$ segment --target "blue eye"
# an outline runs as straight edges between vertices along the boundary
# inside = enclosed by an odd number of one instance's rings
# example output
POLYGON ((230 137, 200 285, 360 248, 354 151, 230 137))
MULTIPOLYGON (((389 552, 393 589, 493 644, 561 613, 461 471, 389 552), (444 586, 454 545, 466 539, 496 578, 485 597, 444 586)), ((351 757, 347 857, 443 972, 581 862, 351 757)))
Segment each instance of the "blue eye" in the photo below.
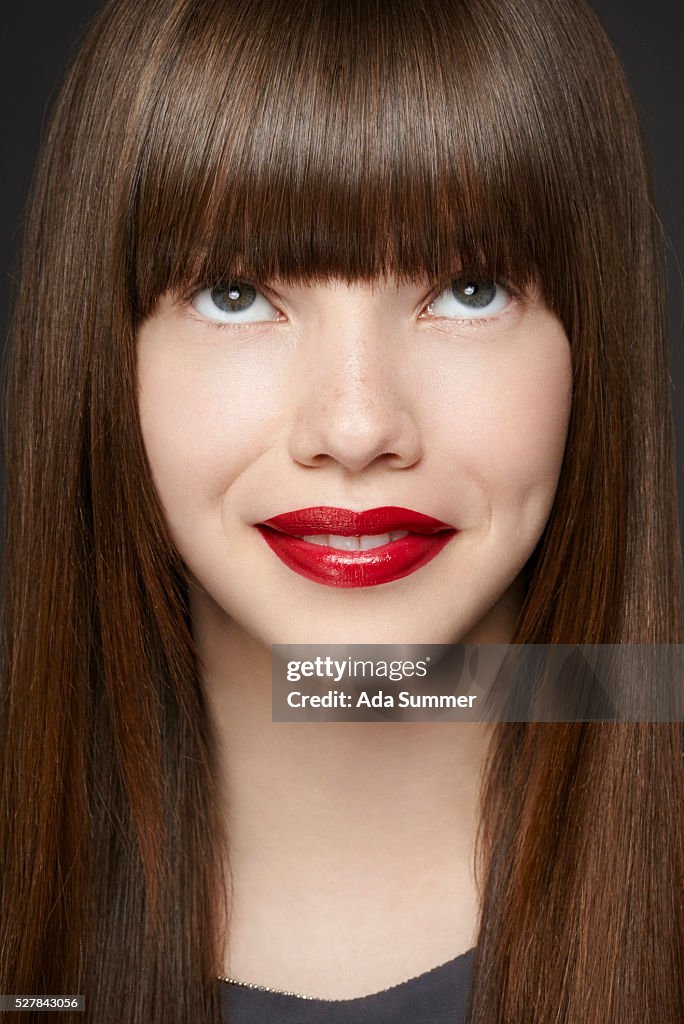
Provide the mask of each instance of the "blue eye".
POLYGON ((199 292, 192 298, 191 303, 194 309, 206 319, 218 323, 251 323, 276 320, 279 311, 251 284, 244 281, 234 280, 227 282, 223 282, 199 292))
POLYGON ((428 312, 433 316, 458 319, 474 319, 494 316, 503 311, 510 304, 512 296, 501 284, 495 282, 491 279, 478 277, 471 275, 465 275, 452 281, 450 287, 434 299, 428 307, 428 312))

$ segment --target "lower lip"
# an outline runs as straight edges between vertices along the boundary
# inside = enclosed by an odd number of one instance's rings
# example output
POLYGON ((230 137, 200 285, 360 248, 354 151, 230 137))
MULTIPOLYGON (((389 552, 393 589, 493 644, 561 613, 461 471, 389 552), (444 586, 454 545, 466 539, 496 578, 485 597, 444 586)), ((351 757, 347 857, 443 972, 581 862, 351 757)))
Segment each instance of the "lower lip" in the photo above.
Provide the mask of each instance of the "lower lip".
POLYGON ((435 558, 458 531, 448 530, 428 535, 410 533, 405 537, 369 550, 351 552, 311 543, 259 524, 257 528, 271 549, 289 569, 310 580, 327 586, 349 588, 376 586, 409 576, 435 558))

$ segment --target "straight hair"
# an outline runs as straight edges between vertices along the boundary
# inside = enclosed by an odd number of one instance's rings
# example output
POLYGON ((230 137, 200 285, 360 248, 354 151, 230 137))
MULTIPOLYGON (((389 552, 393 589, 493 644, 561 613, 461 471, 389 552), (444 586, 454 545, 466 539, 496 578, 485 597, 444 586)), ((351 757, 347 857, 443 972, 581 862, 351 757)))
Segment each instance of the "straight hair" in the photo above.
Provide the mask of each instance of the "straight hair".
MULTIPOLYGON (((182 294, 226 280, 372 281, 384 275, 446 283, 464 269, 523 287, 534 281, 567 333, 572 355, 573 399, 565 454, 551 516, 524 572, 525 598, 511 643, 682 643, 681 577, 661 241, 640 127, 622 69, 599 23, 582 0, 211 0, 111 0, 91 27, 55 106, 33 186, 5 383, 5 506, 0 784, 0 992, 85 993, 87 1013, 100 1024, 217 1023, 223 937, 230 918, 229 843, 219 811, 215 737, 202 691, 200 654, 193 642, 185 567, 169 535, 142 442, 137 405, 135 330, 168 289, 182 294)), ((483 911, 474 961, 469 1024, 644 1024, 679 1024, 684 1018, 684 748, 680 723, 497 724, 483 785, 477 863, 483 911)))

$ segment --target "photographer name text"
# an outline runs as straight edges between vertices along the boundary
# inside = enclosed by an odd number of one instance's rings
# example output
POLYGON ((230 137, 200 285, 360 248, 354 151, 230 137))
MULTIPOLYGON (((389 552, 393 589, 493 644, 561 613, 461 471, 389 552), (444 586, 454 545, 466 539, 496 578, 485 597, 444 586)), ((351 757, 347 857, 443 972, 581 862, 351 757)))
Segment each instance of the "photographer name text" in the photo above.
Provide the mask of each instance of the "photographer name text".
POLYGON ((307 694, 294 689, 287 694, 287 704, 292 708, 395 708, 472 708, 478 695, 424 694, 417 694, 402 690, 397 694, 380 690, 376 692, 361 691, 355 695, 341 690, 330 690, 322 694, 307 694))

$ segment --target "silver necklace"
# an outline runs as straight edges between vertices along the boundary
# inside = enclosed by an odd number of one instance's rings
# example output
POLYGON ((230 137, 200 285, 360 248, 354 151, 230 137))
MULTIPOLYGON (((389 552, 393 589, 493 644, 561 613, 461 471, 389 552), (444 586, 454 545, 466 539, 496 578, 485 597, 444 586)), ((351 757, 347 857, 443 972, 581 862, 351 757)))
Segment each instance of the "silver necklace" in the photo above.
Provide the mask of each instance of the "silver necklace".
POLYGON ((231 984, 256 990, 290 996, 306 1000, 314 1000, 318 997, 304 995, 294 992, 275 988, 218 975, 218 980, 231 984))
MULTIPOLYGON (((293 997, 304 1000, 330 1002, 340 1002, 353 1001, 357 999, 366 997, 351 997, 331 999, 307 995, 240 980, 219 975, 218 980, 234 985, 245 987, 250 989, 293 997)), ((414 980, 421 975, 414 975, 405 980, 378 991, 371 993, 371 995, 378 995, 407 982, 414 980)), ((445 963, 429 969, 425 973, 430 973, 452 961, 448 961, 445 963)))
MULTIPOLYGON (((300 994, 292 991, 279 989, 223 976, 218 976, 218 980, 231 984, 244 987, 255 990, 295 997, 302 1000, 330 1002, 339 1002, 354 1001, 360 998, 367 998, 365 997, 345 997, 333 999, 300 994)), ((414 980, 415 976, 404 981, 375 992, 370 995, 378 995, 409 981, 414 980)))
MULTIPOLYGON (((367 998, 365 997, 354 997, 330 998, 305 995, 287 990, 283 990, 223 976, 218 976, 218 980, 231 984, 244 987, 255 990, 284 995, 293 997, 304 1000, 328 1002, 337 1002, 354 1001, 360 998, 367 998)), ((371 993, 371 995, 378 995, 387 991, 391 988, 398 987, 394 985, 384 989, 371 993)), ((407 981, 414 980, 410 977, 407 981)), ((396 983, 403 984, 406 982, 396 983)))

